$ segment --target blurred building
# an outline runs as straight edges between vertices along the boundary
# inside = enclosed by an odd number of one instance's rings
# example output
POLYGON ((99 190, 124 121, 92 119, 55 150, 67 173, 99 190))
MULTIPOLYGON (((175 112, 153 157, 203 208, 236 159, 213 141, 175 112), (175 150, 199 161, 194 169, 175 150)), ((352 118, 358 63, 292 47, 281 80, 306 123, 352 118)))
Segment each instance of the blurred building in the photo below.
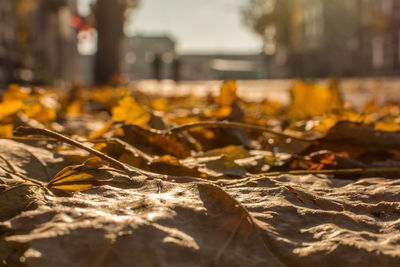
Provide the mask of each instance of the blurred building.
POLYGON ((222 80, 231 78, 240 79, 256 79, 265 78, 263 61, 261 55, 249 54, 190 54, 178 55, 176 51, 176 44, 174 39, 166 35, 152 36, 137 35, 126 39, 123 46, 121 58, 121 72, 133 80, 148 79, 153 79, 154 75, 152 69, 155 56, 160 55, 162 59, 161 70, 161 79, 173 79, 173 60, 179 60, 180 72, 179 79, 186 80, 222 80))
POLYGON ((270 71, 268 77, 317 76, 327 76, 331 75, 342 76, 384 75, 397 74, 399 69, 400 62, 399 53, 400 47, 399 43, 400 37, 400 0, 286 0, 289 17, 284 21, 271 19, 272 23, 267 27, 266 34, 270 41, 266 57, 267 67, 270 71), (288 42, 282 43, 276 36, 283 32, 289 36, 283 39, 288 42), (289 25, 287 31, 282 30, 282 26, 289 25))
POLYGON ((183 66, 182 73, 183 80, 216 80, 239 79, 243 80, 254 79, 262 79, 266 78, 265 67, 263 63, 262 56, 257 54, 214 54, 189 54, 181 56, 183 66))
POLYGON ((121 56, 120 69, 122 73, 126 75, 131 79, 135 80, 142 79, 150 79, 154 78, 153 69, 153 64, 156 57, 157 56, 161 57, 162 61, 160 65, 161 73, 161 78, 164 79, 171 78, 171 64, 176 54, 175 47, 175 40, 171 37, 165 35, 153 36, 138 35, 129 38, 125 38, 121 51, 121 56))
MULTIPOLYGON (((284 78, 291 77, 362 76, 395 75, 400 72, 400 0, 281 0, 277 1, 264 0, 274 4, 274 8, 264 11, 266 24, 264 30, 264 45, 262 55, 194 54, 180 56, 181 64, 181 77, 185 80, 204 80, 233 78, 240 79, 284 78)), ((152 78, 151 69, 151 63, 155 53, 162 53, 164 61, 162 78, 171 78, 170 63, 175 51, 174 40, 165 36, 155 37, 137 36, 127 40, 125 52, 123 56, 122 69, 134 79, 152 78)), ((262 11, 257 10, 256 14, 262 11)))

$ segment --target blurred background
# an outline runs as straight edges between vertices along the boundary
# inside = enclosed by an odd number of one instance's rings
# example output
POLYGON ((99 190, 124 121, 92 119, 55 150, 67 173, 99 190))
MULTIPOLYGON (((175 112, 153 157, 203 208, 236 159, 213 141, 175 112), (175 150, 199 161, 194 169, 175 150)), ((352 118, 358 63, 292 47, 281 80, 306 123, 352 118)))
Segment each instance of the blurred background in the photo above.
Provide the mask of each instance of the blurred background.
POLYGON ((169 80, 182 81, 235 79, 245 80, 323 77, 398 77, 400 65, 400 0, 173 0, 166 1, 154 0, 0 0, 0 84, 5 85, 11 82, 38 84, 71 83, 78 80, 86 84, 103 84, 119 82, 149 80, 169 80))

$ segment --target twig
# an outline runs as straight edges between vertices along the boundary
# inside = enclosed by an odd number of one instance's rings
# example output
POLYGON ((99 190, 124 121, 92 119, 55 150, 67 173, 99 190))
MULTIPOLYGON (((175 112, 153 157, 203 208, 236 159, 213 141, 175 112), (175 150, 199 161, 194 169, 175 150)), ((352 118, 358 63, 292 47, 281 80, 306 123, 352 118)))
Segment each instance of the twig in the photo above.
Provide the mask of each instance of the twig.
POLYGON ((9 140, 21 142, 37 142, 41 141, 50 142, 59 142, 58 140, 50 138, 46 138, 32 137, 0 137, 0 140, 9 140))
POLYGON ((266 127, 250 124, 236 122, 222 121, 203 121, 199 122, 191 123, 175 127, 168 130, 162 131, 169 135, 175 135, 188 130, 195 128, 205 127, 206 128, 234 128, 255 131, 263 132, 282 137, 286 138, 290 138, 298 141, 305 142, 313 142, 318 140, 316 139, 308 139, 292 135, 286 134, 282 132, 272 130, 266 127))
POLYGON ((90 147, 63 135, 50 130, 38 128, 26 127, 20 126, 14 131, 14 135, 18 136, 37 135, 41 135, 53 138, 63 142, 82 149, 87 151, 92 154, 126 171, 130 171, 129 167, 119 161, 104 154, 90 147))
POLYGON ((17 172, 15 168, 11 162, 9 162, 9 160, 4 157, 4 156, 0 154, 0 157, 11 169, 15 174, 17 172))
POLYGON ((383 174, 400 173, 400 168, 356 168, 352 169, 338 169, 316 170, 299 170, 283 171, 269 172, 257 175, 255 176, 260 176, 264 177, 269 176, 276 176, 288 174, 289 175, 309 175, 307 174, 319 175, 323 174, 330 175, 328 174, 335 175, 348 175, 353 174, 368 175, 372 175, 372 174, 376 175, 383 174))
MULTIPOLYGON (((53 138, 49 138, 31 137, 21 137, 14 136, 16 137, 0 137, 0 140, 9 140, 23 142, 38 142, 42 141, 47 142, 60 142, 62 141, 53 138)), ((88 139, 83 139, 78 141, 85 143, 106 143, 109 141, 105 139, 92 140, 88 139)))
POLYGON ((19 126, 14 132, 14 135, 18 136, 37 135, 41 135, 56 139, 66 143, 84 150, 121 169, 128 173, 133 173, 141 175, 148 175, 154 177, 163 177, 162 175, 141 170, 137 168, 123 163, 101 152, 81 143, 63 135, 59 133, 46 129, 19 126))

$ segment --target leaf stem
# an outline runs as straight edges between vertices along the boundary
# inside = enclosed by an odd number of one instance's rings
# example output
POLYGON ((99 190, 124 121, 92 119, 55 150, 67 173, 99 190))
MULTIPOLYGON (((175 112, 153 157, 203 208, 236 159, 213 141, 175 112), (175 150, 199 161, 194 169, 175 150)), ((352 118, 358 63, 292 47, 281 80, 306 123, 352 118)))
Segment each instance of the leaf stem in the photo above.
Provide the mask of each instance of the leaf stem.
POLYGON ((161 176, 158 174, 152 173, 145 171, 139 169, 129 165, 123 163, 103 153, 88 146, 61 134, 47 129, 36 128, 30 127, 25 127, 21 126, 16 128, 14 132, 15 136, 40 135, 52 138, 82 149, 121 169, 128 173, 134 172, 136 174, 156 176, 161 176))
POLYGON ((356 168, 352 169, 337 169, 315 170, 299 170, 283 171, 269 172, 257 175, 255 176, 263 176, 261 177, 270 176, 276 176, 288 174, 289 175, 305 175, 312 174, 316 175, 325 174, 330 175, 328 174, 335 175, 348 175, 353 174, 368 175, 390 174, 399 173, 400 175, 400 168, 356 168))
POLYGON ((168 135, 175 135, 188 130, 201 127, 208 128, 231 128, 242 129, 246 130, 263 132, 267 133, 281 137, 288 138, 303 142, 313 142, 318 140, 316 139, 309 139, 284 133, 279 131, 272 130, 266 127, 262 126, 244 123, 224 121, 204 121, 200 122, 191 123, 175 127, 164 131, 168 135))
MULTIPOLYGON (((15 136, 13 137, 0 137, 0 140, 9 140, 21 142, 38 142, 42 141, 47 142, 59 142, 61 141, 53 138, 49 138, 43 137, 44 138, 36 137, 31 137, 15 136)), ((109 141, 105 139, 89 140, 91 139, 82 139, 84 140, 80 140, 80 142, 87 143, 106 143, 109 141)))

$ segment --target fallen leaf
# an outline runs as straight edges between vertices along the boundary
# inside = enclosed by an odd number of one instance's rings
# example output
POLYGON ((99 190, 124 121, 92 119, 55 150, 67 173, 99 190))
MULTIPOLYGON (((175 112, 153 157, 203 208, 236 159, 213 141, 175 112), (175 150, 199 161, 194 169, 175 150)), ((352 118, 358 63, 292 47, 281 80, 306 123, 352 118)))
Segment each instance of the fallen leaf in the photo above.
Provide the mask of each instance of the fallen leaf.
POLYGON ((178 159, 170 155, 164 155, 164 156, 156 158, 151 162, 150 166, 150 170, 157 173, 170 175, 177 176, 184 176, 195 177, 206 178, 202 173, 197 170, 197 166, 195 164, 189 165, 191 166, 186 165, 178 159))
POLYGON ((37 121, 42 123, 49 122, 55 119, 57 115, 56 116, 56 111, 54 108, 48 107, 43 106, 41 103, 36 103, 34 104, 29 106, 29 107, 25 112, 26 115, 31 118, 37 121))
POLYGON ((14 128, 12 124, 2 124, 4 125, 0 125, 0 136, 3 137, 12 137, 13 135, 13 128, 14 128))
POLYGON ((127 143, 120 140, 113 140, 106 143, 101 144, 97 144, 94 148, 104 153, 113 158, 117 159, 122 162, 130 165, 131 166, 143 169, 147 169, 147 165, 152 162, 153 158, 145 153, 127 143))
POLYGON ((69 104, 66 110, 66 114, 71 115, 79 115, 83 113, 83 109, 84 101, 81 99, 76 99, 71 103, 69 104))
POLYGON ((23 101, 30 97, 30 93, 31 91, 30 89, 26 87, 22 87, 16 84, 10 84, 7 90, 3 95, 2 98, 2 102, 4 103, 12 101, 23 101))
POLYGON ((141 105, 131 96, 126 96, 120 100, 118 105, 112 109, 112 118, 114 122, 123 122, 127 124, 135 124, 141 126, 147 126, 151 118, 151 113, 141 105))
POLYGON ((389 132, 400 132, 400 126, 399 122, 394 120, 395 119, 388 119, 384 121, 375 122, 374 125, 375 130, 377 130, 389 132))
POLYGON ((350 145, 354 145, 363 146, 364 148, 387 149, 400 149, 400 134, 391 132, 385 131, 376 130, 373 125, 343 121, 338 123, 333 127, 329 131, 325 138, 324 137, 325 142, 330 142, 333 144, 341 142, 350 145))
POLYGON ((104 165, 98 158, 92 158, 85 161, 82 165, 69 166, 60 171, 46 186, 50 189, 55 189, 65 191, 72 191, 72 192, 85 190, 93 187, 99 185, 99 181, 104 180, 112 180, 112 175, 97 170, 104 165))
POLYGON ((336 108, 343 108, 343 103, 341 99, 337 83, 335 80, 331 80, 329 86, 325 87, 320 86, 314 83, 307 83, 300 80, 296 80, 293 85, 291 89, 291 101, 288 113, 289 117, 295 120, 307 119, 316 116, 320 116, 329 112, 336 108))
POLYGON ((236 94, 237 88, 236 82, 232 80, 228 80, 221 86, 219 96, 216 97, 215 101, 218 105, 225 106, 231 106, 238 98, 236 94))
POLYGON ((246 169, 240 166, 233 160, 225 156, 216 156, 218 157, 201 158, 197 159, 205 165, 198 167, 198 170, 212 177, 231 176, 238 177, 246 175, 246 169))
POLYGON ((250 155, 246 149, 241 146, 237 146, 232 145, 221 148, 219 148, 211 150, 198 154, 199 157, 208 157, 224 155, 233 160, 246 158, 250 156, 250 155))
POLYGON ((23 101, 15 100, 8 100, 10 101, 0 103, 0 121, 5 119, 8 116, 15 114, 19 111, 23 109, 25 106, 24 102, 23 101))
POLYGON ((150 144, 155 146, 170 154, 179 158, 185 158, 190 156, 191 152, 189 147, 183 137, 177 136, 168 136, 156 130, 148 129, 141 127, 137 125, 130 124, 126 124, 122 126, 125 135, 128 140, 127 142, 132 144, 138 141, 136 137, 142 138, 150 144))

